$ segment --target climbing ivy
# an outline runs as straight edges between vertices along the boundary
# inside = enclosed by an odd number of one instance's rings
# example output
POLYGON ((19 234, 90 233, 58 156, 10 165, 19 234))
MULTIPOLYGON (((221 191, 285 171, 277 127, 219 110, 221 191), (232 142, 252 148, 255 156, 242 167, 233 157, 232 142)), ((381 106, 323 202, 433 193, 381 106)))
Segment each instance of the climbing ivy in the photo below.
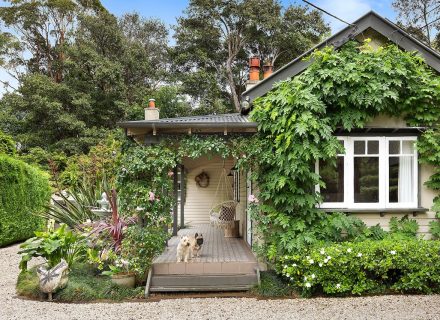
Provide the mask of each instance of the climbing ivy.
MULTIPOLYGON (((315 51, 308 58, 312 63, 303 73, 291 79, 278 83, 274 89, 266 95, 255 100, 251 118, 259 124, 258 145, 258 155, 248 150, 253 168, 253 176, 259 188, 259 204, 257 212, 254 216, 257 221, 257 230, 265 242, 261 249, 268 260, 274 260, 281 255, 288 254, 320 241, 336 241, 342 232, 363 226, 344 215, 323 213, 316 208, 323 198, 315 190, 316 185, 325 186, 320 176, 315 173, 314 165, 317 160, 335 162, 336 155, 344 151, 333 134, 338 127, 350 131, 355 128, 362 128, 366 122, 379 114, 403 117, 410 126, 425 126, 436 128, 440 113, 440 80, 417 54, 400 50, 396 45, 390 45, 374 50, 366 41, 363 45, 352 41, 337 51, 330 47, 315 51)), ((419 148, 421 161, 440 167, 440 135, 436 129, 423 133, 419 148)), ((427 185, 440 190, 440 173, 438 169, 427 185)))

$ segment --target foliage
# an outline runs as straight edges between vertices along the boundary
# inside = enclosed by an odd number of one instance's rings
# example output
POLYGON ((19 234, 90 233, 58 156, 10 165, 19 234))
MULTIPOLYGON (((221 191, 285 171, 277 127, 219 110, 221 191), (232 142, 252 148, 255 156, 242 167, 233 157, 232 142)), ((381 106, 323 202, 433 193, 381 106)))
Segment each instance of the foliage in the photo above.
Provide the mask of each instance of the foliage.
POLYGON ((440 44, 438 33, 440 24, 438 22, 440 14, 440 8, 438 5, 438 1, 434 0, 420 0, 416 1, 410 0, 393 0, 392 5, 398 14, 399 24, 402 24, 405 30, 419 40, 436 49, 438 49, 440 44))
POLYGON ((7 155, 14 156, 16 152, 16 146, 14 141, 11 136, 4 134, 1 130, 0 133, 0 154, 5 154, 7 155))
MULTIPOLYGON (((113 300, 118 301, 143 297, 143 287, 139 287, 134 289, 122 287, 114 283, 107 277, 98 276, 95 269, 88 265, 76 263, 71 268, 69 275, 69 280, 65 289, 55 292, 53 296, 55 300, 63 302, 81 302, 101 300, 113 300)), ((17 283, 17 295, 35 299, 40 299, 40 295, 38 277, 36 273, 36 268, 33 268, 28 271, 21 273, 18 278, 17 283)))
POLYGON ((167 235, 163 228, 151 227, 142 227, 138 225, 132 225, 126 231, 125 236, 122 242, 121 251, 121 257, 129 262, 130 270, 136 273, 138 282, 146 281, 147 272, 151 266, 153 258, 163 250, 167 235))
POLYGON ((110 134, 105 140, 100 142, 96 145, 91 147, 88 154, 77 155, 70 157, 67 161, 67 165, 59 177, 60 187, 73 187, 74 190, 76 186, 87 184, 91 186, 97 185, 97 188, 101 184, 103 180, 107 180, 107 184, 112 185, 120 165, 121 152, 120 151, 121 143, 116 135, 110 134))
POLYGON ((440 242, 414 239, 401 239, 396 242, 393 238, 377 241, 366 241, 354 243, 346 242, 339 244, 332 244, 315 247, 303 252, 284 256, 280 259, 277 269, 293 287, 305 296, 322 293, 333 295, 341 295, 391 292, 402 293, 431 293, 440 291, 440 258, 438 254, 440 247, 440 242))
POLYGON ((275 0, 243 0, 223 1, 191 0, 183 17, 179 17, 175 32, 176 45, 172 50, 173 58, 177 71, 177 77, 182 82, 184 91, 200 102, 222 99, 225 104, 231 104, 234 110, 240 110, 239 96, 244 90, 245 79, 243 71, 247 65, 247 61, 250 52, 259 55, 263 59, 268 58, 273 62, 281 56, 285 60, 280 61, 281 65, 318 41, 321 35, 329 30, 324 23, 320 14, 316 11, 309 12, 303 8, 292 5, 283 10, 279 1, 275 0))
MULTIPOLYGON (((356 42, 349 42, 338 51, 328 47, 314 52, 309 58, 313 60, 308 69, 295 78, 278 83, 272 91, 255 101, 251 116, 259 125, 259 139, 263 141, 258 147, 258 153, 247 150, 248 160, 253 166, 254 177, 259 187, 260 204, 256 216, 256 226, 265 244, 262 249, 265 257, 270 260, 305 248, 321 240, 330 241, 340 241, 339 230, 362 229, 357 219, 322 212, 316 207, 322 200, 314 185, 326 186, 314 170, 316 160, 335 161, 336 155, 345 151, 332 134, 338 127, 348 131, 364 126, 367 121, 380 113, 392 116, 405 115, 405 120, 412 126, 434 126, 439 119, 440 81, 417 54, 402 51, 397 46, 391 45, 375 50, 366 43, 360 47, 356 42)), ((425 158, 422 152, 419 157, 425 158)))
POLYGON ((407 217, 409 216, 404 216, 403 218, 399 220, 395 217, 391 217, 389 224, 390 232, 395 234, 399 234, 405 237, 413 238, 417 236, 417 231, 418 233, 419 226, 416 220, 412 220, 407 217))
POLYGON ((286 297, 292 295, 292 290, 284 280, 277 274, 273 271, 260 272, 261 284, 252 289, 252 292, 257 295, 263 297, 286 297))
POLYGON ((43 220, 31 214, 33 213, 40 212, 48 202, 50 197, 50 190, 48 176, 41 171, 19 160, 6 155, 0 155, 0 246, 2 246, 32 237, 34 231, 40 229, 43 225, 43 220))
POLYGON ((149 147, 138 146, 134 146, 128 149, 123 156, 122 162, 124 165, 117 178, 117 183, 120 200, 121 211, 124 216, 129 216, 138 215, 141 219, 143 224, 147 226, 155 225, 162 226, 168 224, 170 217, 169 213, 172 205, 172 171, 176 164, 174 153, 164 145, 158 145, 149 147))
POLYGON ((59 223, 63 223, 73 229, 82 230, 83 228, 82 224, 86 223, 88 221, 95 221, 99 218, 91 209, 97 207, 97 195, 99 195, 99 190, 86 187, 83 190, 78 187, 67 194, 60 192, 58 195, 62 200, 52 199, 52 203, 44 208, 47 209, 37 214, 39 216, 46 219, 52 219, 59 223), (98 190, 98 192, 94 191, 98 190))
POLYGON ((27 264, 33 257, 41 257, 45 259, 49 269, 60 263, 63 258, 68 264, 71 267, 73 263, 81 258, 85 251, 84 237, 71 230, 69 230, 65 224, 61 224, 60 227, 53 231, 35 232, 36 237, 31 238, 19 246, 22 249, 18 252, 21 256, 20 268, 22 272, 27 270, 27 264))

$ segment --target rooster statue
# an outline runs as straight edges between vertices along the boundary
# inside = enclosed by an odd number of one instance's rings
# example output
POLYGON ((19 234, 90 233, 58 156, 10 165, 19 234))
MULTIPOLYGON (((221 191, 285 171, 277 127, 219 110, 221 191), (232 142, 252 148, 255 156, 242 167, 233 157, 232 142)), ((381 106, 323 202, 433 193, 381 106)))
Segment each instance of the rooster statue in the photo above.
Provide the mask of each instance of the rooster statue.
POLYGON ((59 289, 63 288, 67 285, 68 277, 67 279, 68 273, 68 265, 66 261, 62 258, 61 262, 51 269, 47 270, 46 267, 42 266, 37 269, 37 273, 39 277, 39 282, 40 290, 44 293, 48 293, 48 300, 52 302, 52 293, 59 289))

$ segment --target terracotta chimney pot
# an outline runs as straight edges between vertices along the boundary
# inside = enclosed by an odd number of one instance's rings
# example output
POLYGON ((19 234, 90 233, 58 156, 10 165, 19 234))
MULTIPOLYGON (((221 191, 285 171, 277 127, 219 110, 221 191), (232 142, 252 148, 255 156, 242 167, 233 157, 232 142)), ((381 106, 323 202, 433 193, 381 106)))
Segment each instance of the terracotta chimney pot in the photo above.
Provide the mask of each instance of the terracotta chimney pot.
POLYGON ((252 81, 258 81, 260 76, 260 59, 257 57, 251 57, 249 61, 249 80, 252 81))
POLYGON ((155 99, 149 99, 149 103, 148 104, 149 108, 155 108, 156 107, 155 104, 155 99))
POLYGON ((158 120, 159 118, 159 109, 155 107, 157 106, 155 104, 155 99, 149 99, 148 103, 148 107, 146 107, 144 108, 145 114, 145 120, 150 121, 158 120))
POLYGON ((263 67, 263 79, 265 79, 269 77, 273 72, 273 65, 269 64, 271 63, 266 63, 263 67))

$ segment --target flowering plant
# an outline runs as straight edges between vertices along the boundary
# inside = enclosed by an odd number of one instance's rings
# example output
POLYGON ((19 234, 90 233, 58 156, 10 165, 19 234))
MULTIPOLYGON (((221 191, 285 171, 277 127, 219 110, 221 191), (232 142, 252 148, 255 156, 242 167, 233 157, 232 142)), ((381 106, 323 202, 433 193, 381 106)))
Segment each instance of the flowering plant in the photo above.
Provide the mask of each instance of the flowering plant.
POLYGON ((396 241, 391 238, 377 241, 348 242, 315 247, 301 254, 286 255, 280 258, 276 267, 277 271, 297 290, 304 296, 315 294, 343 295, 388 292, 418 292, 425 293, 440 292, 440 257, 438 253, 440 249, 440 241, 429 241, 417 239, 409 239, 396 241))
POLYGON ((119 258, 115 260, 113 265, 109 265, 109 270, 104 271, 103 270, 102 275, 106 275, 110 276, 123 273, 123 274, 127 274, 130 273, 130 263, 128 260, 124 260, 124 259, 119 258))

